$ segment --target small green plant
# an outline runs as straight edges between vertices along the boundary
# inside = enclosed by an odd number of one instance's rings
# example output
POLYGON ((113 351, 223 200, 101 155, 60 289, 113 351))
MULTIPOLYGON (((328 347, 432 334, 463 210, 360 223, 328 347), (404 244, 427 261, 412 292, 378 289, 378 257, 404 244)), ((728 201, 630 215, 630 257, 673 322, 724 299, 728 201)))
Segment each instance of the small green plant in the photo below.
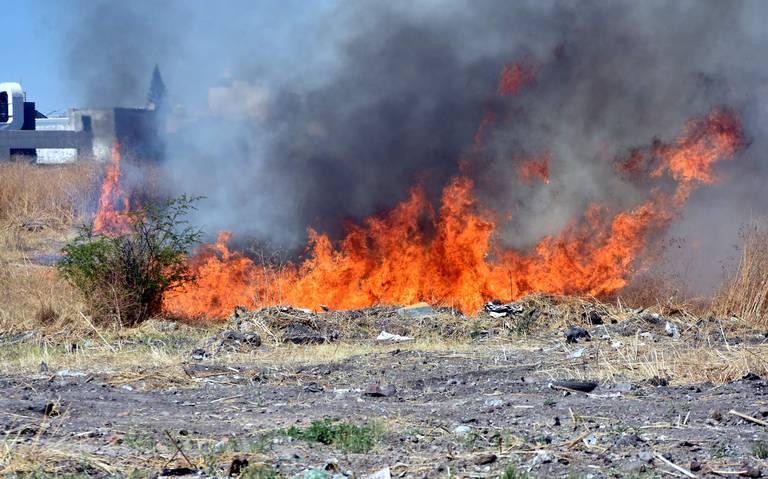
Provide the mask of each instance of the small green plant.
POLYGON ((557 404, 556 401, 550 398, 549 398, 544 401, 544 406, 552 407, 556 405, 557 404))
POLYGON ((527 473, 519 471, 516 466, 508 466, 503 473, 503 474, 499 476, 499 479, 527 479, 530 477, 527 473))
POLYGON ((330 419, 319 421, 313 421, 309 427, 305 428, 292 427, 285 431, 286 435, 292 438, 312 442, 317 442, 335 447, 344 451, 354 453, 368 453, 380 438, 382 434, 381 428, 375 425, 369 426, 359 426, 330 419))
POLYGON ((242 479, 278 479, 281 477, 279 473, 273 469, 265 465, 262 464, 258 465, 253 465, 248 467, 238 476, 242 479))
POLYGON ((192 203, 198 198, 183 197, 156 204, 149 204, 139 210, 130 213, 124 231, 107 234, 95 233, 91 224, 81 227, 77 236, 62 249, 63 255, 57 266, 61 275, 83 293, 91 316, 98 322, 135 326, 161 311, 163 294, 194 279, 188 267, 187 253, 200 239, 200 231, 190 226, 184 218, 193 207, 192 203))
POLYGON ((752 452, 755 457, 759 459, 768 459, 768 444, 763 441, 758 441, 753 444, 752 448, 752 452))

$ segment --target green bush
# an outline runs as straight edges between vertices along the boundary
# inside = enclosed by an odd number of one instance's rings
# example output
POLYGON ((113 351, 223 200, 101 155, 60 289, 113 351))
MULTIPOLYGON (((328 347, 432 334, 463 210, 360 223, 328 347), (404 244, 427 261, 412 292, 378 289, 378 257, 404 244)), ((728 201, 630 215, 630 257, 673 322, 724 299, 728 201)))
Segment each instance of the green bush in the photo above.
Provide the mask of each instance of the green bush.
POLYGON ((183 197, 160 203, 153 203, 129 214, 127 231, 112 235, 96 234, 91 224, 81 227, 77 236, 62 249, 63 255, 57 266, 62 276, 82 292, 91 315, 95 321, 104 324, 115 323, 125 326, 135 326, 161 311, 163 293, 195 279, 188 268, 187 253, 199 241, 201 233, 184 219, 196 198, 183 197))

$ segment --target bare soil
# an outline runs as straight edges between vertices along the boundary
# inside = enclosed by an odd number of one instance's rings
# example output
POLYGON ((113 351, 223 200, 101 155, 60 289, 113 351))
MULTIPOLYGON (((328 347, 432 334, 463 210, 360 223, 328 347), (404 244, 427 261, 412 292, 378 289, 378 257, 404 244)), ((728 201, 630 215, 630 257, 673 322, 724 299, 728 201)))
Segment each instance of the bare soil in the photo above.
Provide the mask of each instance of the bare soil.
MULTIPOLYGON (((768 472, 768 398, 768 383, 756 374, 725 382, 687 384, 664 377, 614 376, 589 393, 556 388, 553 380, 588 376, 599 339, 567 347, 561 330, 532 337, 489 341, 473 340, 431 348, 408 344, 378 345, 369 340, 370 353, 342 355, 351 345, 345 341, 329 347, 339 348, 337 359, 310 358, 315 345, 261 345, 248 352, 222 352, 209 358, 192 357, 201 342, 177 337, 172 346, 182 352, 178 374, 150 366, 108 370, 102 363, 77 370, 8 373, 0 377, 0 422, 8 464, 13 456, 18 471, 44 473, 143 477, 164 474, 227 475, 234 459, 265 465, 250 477, 289 477, 315 469, 356 478, 388 468, 392 477, 495 477, 515 469, 521 477, 636 477, 757 477, 768 472), (370 453, 350 453, 328 445, 293 439, 284 433, 291 426, 304 427, 329 417, 354 425, 375 425, 380 432, 370 453), (268 363, 258 358, 282 349, 311 359, 268 363), (365 394, 377 385, 390 395, 375 397, 365 394), (38 459, 24 466, 20 459, 25 454, 38 459), (755 418, 747 421, 732 411, 755 418)), ((663 344, 681 339, 646 335, 647 340, 663 344)), ((731 348, 733 339, 716 347, 731 348)), ((209 349, 214 341, 202 342, 209 349)))

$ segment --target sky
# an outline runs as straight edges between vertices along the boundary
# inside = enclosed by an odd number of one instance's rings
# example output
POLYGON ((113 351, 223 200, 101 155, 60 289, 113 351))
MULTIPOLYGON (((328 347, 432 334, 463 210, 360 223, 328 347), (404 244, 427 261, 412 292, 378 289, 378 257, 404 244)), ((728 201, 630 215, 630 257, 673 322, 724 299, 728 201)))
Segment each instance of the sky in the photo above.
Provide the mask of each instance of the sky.
MULTIPOLYGON (((160 2, 149 0, 132 0, 123 4, 117 0, 1 0, 7 41, 0 42, 0 53, 4 59, 0 71, 0 82, 8 81, 21 82, 29 100, 37 103, 37 109, 44 113, 76 107, 99 107, 98 98, 83 89, 83 85, 93 85, 87 71, 78 79, 78 66, 84 63, 76 51, 88 43, 90 50, 83 55, 94 55, 95 68, 103 68, 107 56, 120 56, 119 49, 114 51, 112 43, 99 37, 115 25, 115 16, 130 14, 125 19, 125 30, 142 29, 149 25, 149 32, 167 45, 159 45, 155 53, 145 45, 150 42, 147 38, 137 38, 135 43, 142 46, 141 54, 146 57, 146 73, 139 71, 142 92, 149 81, 152 65, 158 62, 169 86, 180 85, 176 94, 204 94, 204 88, 227 76, 243 60, 216 49, 224 40, 236 44, 238 35, 249 39, 237 53, 252 55, 255 64, 267 57, 274 70, 263 73, 266 81, 270 75, 280 75, 288 68, 299 68, 309 62, 295 56, 296 51, 309 50, 312 44, 311 31, 325 14, 334 10, 337 0, 226 0, 212 10, 210 0, 171 0, 160 2), (195 91, 181 91, 190 83, 194 83, 195 91), (168 31, 151 31, 160 24, 168 31), (186 81, 200 75, 194 82, 186 81), (292 45, 290 51, 283 45, 292 45)), ((144 101, 137 94, 121 106, 140 106, 129 103, 144 101)))
POLYGON ((62 80, 62 69, 60 52, 55 27, 51 17, 45 13, 46 3, 33 0, 2 0, 4 18, 7 14, 10 20, 3 20, 5 42, 0 42, 0 54, 3 60, 0 70, 0 82, 12 81, 21 82, 28 95, 28 100, 37 102, 37 109, 45 114, 54 110, 65 109, 71 106, 71 96, 68 92, 66 81, 62 80))

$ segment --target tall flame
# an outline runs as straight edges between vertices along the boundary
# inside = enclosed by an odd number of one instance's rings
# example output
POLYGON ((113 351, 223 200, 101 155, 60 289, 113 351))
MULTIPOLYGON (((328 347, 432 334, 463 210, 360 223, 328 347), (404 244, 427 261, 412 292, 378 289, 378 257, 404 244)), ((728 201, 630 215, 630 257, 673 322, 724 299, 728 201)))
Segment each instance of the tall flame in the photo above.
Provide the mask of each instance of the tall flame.
POLYGON ((130 223, 128 213, 130 209, 129 198, 123 191, 120 184, 121 172, 121 163, 120 144, 116 142, 113 147, 111 161, 106 170, 106 174, 102 184, 97 213, 94 219, 93 228, 95 233, 111 236, 123 233, 129 228, 130 223))
POLYGON ((421 186, 412 189, 407 200, 383 215, 370 217, 359 225, 348 225, 346 237, 335 246, 327 236, 311 230, 307 259, 297 265, 278 267, 260 264, 227 248, 228 234, 221 234, 215 244, 201 247, 191 262, 199 281, 167 295, 164 306, 173 313, 191 316, 226 317, 235 305, 259 307, 283 303, 303 307, 358 308, 380 303, 401 304, 423 301, 453 305, 467 312, 476 312, 489 299, 513 300, 531 292, 600 295, 611 294, 626 285, 630 275, 643 265, 637 263, 651 238, 664 229, 696 186, 715 181, 712 165, 719 160, 732 159, 741 142, 741 130, 738 120, 727 112, 717 112, 692 120, 675 143, 655 146, 658 165, 650 173, 651 178, 668 174, 678 184, 673 193, 654 192, 651 199, 631 209, 612 214, 605 206, 594 205, 557 235, 543 238, 531 251, 522 252, 502 248, 495 239, 496 213, 481 207, 473 194, 473 181, 465 176, 454 177, 444 189, 438 212, 431 207, 421 186))

